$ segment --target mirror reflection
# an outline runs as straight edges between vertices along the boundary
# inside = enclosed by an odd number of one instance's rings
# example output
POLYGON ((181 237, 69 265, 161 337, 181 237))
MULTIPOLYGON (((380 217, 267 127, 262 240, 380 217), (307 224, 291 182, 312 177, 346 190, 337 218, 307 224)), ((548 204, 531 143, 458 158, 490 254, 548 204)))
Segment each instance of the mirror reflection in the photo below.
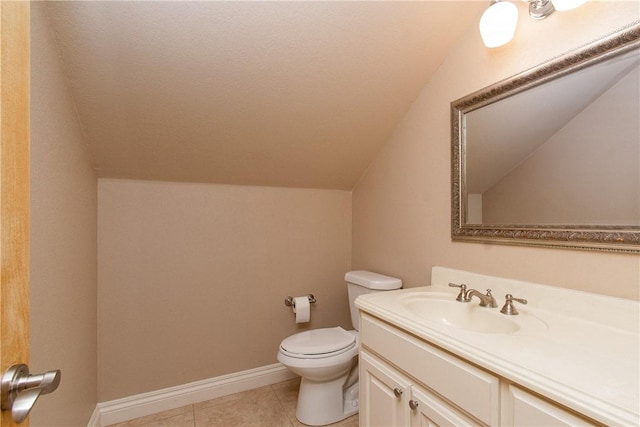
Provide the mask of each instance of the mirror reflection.
POLYGON ((463 119, 463 134, 465 146, 466 204, 466 224, 496 225, 500 224, 640 226, 640 51, 636 49, 464 114, 463 119))

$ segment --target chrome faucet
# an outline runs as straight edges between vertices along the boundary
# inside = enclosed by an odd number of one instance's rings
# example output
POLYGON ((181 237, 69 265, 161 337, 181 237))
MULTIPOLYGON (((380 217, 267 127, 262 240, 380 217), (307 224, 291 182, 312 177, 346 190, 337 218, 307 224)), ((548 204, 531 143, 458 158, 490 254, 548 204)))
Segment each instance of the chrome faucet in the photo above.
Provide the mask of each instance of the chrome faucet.
POLYGON ((474 289, 467 289, 467 285, 465 284, 458 285, 453 283, 449 283, 448 286, 451 287, 456 287, 460 288, 460 292, 458 294, 456 300, 462 302, 470 302, 473 296, 477 296, 480 300, 480 306, 485 307, 489 307, 494 308, 498 306, 495 299, 491 293, 491 289, 487 289, 487 293, 483 294, 478 291, 474 289))

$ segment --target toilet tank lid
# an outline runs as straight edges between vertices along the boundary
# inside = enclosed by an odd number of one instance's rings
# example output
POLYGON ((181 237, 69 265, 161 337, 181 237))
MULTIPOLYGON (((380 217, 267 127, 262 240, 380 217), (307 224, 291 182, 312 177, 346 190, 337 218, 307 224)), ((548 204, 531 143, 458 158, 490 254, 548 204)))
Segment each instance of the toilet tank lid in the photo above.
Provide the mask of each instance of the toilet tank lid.
POLYGON ((364 270, 360 270, 356 271, 350 271, 345 274, 345 282, 356 284, 370 289, 379 290, 390 290, 402 288, 402 281, 399 279, 364 270))

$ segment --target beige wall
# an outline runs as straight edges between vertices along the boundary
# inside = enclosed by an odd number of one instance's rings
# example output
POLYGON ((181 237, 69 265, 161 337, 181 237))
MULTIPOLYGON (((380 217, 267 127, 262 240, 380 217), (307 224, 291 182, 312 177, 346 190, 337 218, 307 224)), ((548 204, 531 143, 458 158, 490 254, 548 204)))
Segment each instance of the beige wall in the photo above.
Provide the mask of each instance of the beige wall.
POLYGON ((99 400, 104 401, 276 363, 279 342, 286 336, 309 327, 349 326, 347 295, 343 277, 351 264, 351 194, 345 191, 152 182, 100 179, 99 184, 98 222, 99 304, 99 400), (312 322, 300 326, 295 325, 293 312, 282 302, 287 295, 297 296, 313 293, 319 301, 312 308, 312 322))
POLYGON ((482 195, 482 219, 484 224, 604 224, 640 225, 640 126, 638 122, 640 115, 640 68, 636 67, 575 117, 519 165, 482 195))
POLYGON ((438 265, 505 277, 630 298, 639 299, 640 257, 632 255, 468 243, 451 243, 450 182, 450 102, 595 39, 639 18, 638 2, 598 2, 592 1, 573 11, 555 14, 542 21, 534 21, 527 16, 525 3, 519 2, 520 20, 515 40, 503 47, 491 50, 484 47, 476 28, 470 28, 425 87, 353 193, 353 269, 371 269, 402 278, 408 287, 428 284, 432 265, 438 265))
POLYGON ((62 370, 62 382, 55 393, 40 398, 30 417, 32 426, 44 425, 77 426, 86 425, 97 403, 97 306, 97 181, 75 112, 73 104, 66 89, 57 53, 42 2, 33 2, 32 6, 31 77, 31 234, 30 276, 31 290, 31 371, 37 373, 58 368, 62 370))

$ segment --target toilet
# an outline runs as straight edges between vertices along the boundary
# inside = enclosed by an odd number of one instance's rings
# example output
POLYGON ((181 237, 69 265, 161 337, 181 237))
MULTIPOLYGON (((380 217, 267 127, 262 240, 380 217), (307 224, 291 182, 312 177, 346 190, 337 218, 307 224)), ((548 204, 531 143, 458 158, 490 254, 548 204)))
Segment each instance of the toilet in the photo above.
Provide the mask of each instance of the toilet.
POLYGON ((294 334, 284 339, 281 343, 277 358, 279 362, 298 375, 302 377, 299 390, 296 417, 303 424, 315 426, 331 424, 348 417, 358 412, 358 361, 359 341, 358 337, 359 321, 358 310, 354 302, 359 295, 376 292, 398 289, 402 287, 402 280, 363 270, 345 273, 345 280, 347 284, 351 318, 354 330, 346 330, 340 327, 314 329, 294 334))

